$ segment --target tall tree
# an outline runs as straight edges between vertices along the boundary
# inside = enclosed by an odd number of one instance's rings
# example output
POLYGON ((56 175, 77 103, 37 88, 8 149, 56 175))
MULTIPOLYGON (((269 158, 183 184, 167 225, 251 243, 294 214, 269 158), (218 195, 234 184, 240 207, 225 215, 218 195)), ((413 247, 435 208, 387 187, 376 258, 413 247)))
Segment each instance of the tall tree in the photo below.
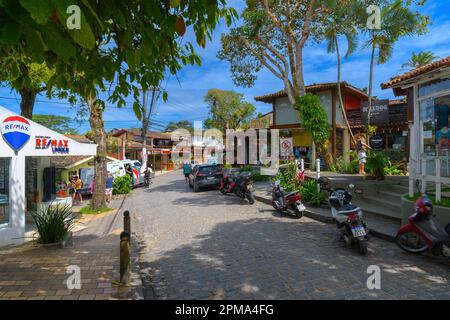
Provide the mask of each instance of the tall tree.
POLYGON ((314 0, 246 0, 246 7, 241 16, 243 24, 239 27, 231 29, 230 34, 223 34, 221 38, 222 49, 218 54, 219 58, 230 62, 232 75, 235 84, 249 87, 254 85, 257 78, 257 72, 264 67, 283 82, 285 91, 292 106, 296 105, 298 97, 306 94, 303 71, 303 49, 311 35, 315 34, 320 25, 320 21, 326 13, 326 8, 321 5, 322 1, 314 0))
POLYGON ((224 134, 227 129, 232 129, 247 128, 254 115, 255 109, 254 105, 245 101, 243 95, 243 94, 232 91, 228 91, 216 89, 210 89, 204 99, 209 108, 209 118, 205 120, 204 124, 206 128, 215 128, 221 130, 224 134))
POLYGON ((192 133, 194 129, 193 126, 192 122, 191 122, 187 120, 183 120, 181 121, 173 122, 169 122, 165 129, 165 132, 172 132, 179 128, 184 129, 192 133))
MULTIPOLYGON (((371 52, 369 78, 369 82, 368 95, 369 93, 367 127, 369 132, 370 126, 373 92, 373 75, 375 62, 379 65, 387 62, 392 56, 394 45, 400 38, 417 34, 422 34, 426 32, 429 21, 428 17, 424 16, 418 12, 414 12, 410 6, 412 2, 408 1, 404 2, 401 0, 390 1, 381 0, 375 1, 381 8, 381 20, 380 29, 372 29, 367 26, 364 29, 369 36, 366 46, 370 48, 371 52)), ((424 1, 417 0, 417 4, 423 4, 424 1)), ((373 0, 367 0, 371 5, 373 0)))
POLYGON ((42 125, 52 130, 65 134, 76 134, 78 133, 77 129, 73 126, 71 118, 66 116, 49 115, 39 114, 35 114, 31 117, 33 121, 42 125))
POLYGON ((46 63, 34 63, 28 58, 13 51, 11 54, 4 56, 0 58, 0 77, 1 85, 12 89, 16 91, 20 94, 21 99, 20 103, 21 115, 29 119, 32 119, 35 101, 38 94, 47 90, 47 95, 51 97, 51 86, 49 86, 49 79, 54 75, 54 70, 48 68, 46 63), (21 60, 21 68, 19 69, 9 67, 12 66, 16 66, 16 61, 21 60))
MULTIPOLYGON (((75 98, 81 98, 87 103, 89 111, 89 120, 94 141, 98 144, 98 152, 95 158, 95 168, 94 195, 91 202, 91 208, 97 209, 105 204, 106 136, 102 119, 105 103, 101 94, 106 95, 105 100, 120 107, 126 105, 125 98, 132 94, 135 101, 133 107, 138 118, 141 118, 139 89, 146 90, 153 86, 157 85, 167 71, 173 74, 177 73, 184 64, 200 64, 200 58, 195 54, 193 44, 187 40, 183 46, 180 40, 188 28, 195 33, 195 41, 203 47, 222 16, 230 24, 236 15, 235 10, 225 8, 225 0, 211 1, 172 1, 142 0, 118 1, 76 0, 42 0, 38 1, 22 0, 3 0, 0 6, 0 19, 2 23, 0 30, 0 59, 15 53, 25 56, 35 63, 45 63, 56 71, 48 82, 60 89, 69 91, 75 98), (111 84, 108 90, 107 84, 111 84)), ((13 61, 8 68, 21 70, 24 65, 23 61, 13 61)))
POLYGON ((411 57, 408 61, 403 64, 402 63, 402 68, 416 69, 417 68, 421 67, 430 63, 439 58, 437 55, 436 55, 431 51, 422 51, 418 53, 413 52, 411 57))
POLYGON ((357 7, 362 3, 354 0, 345 0, 343 1, 332 1, 329 8, 330 14, 326 19, 325 26, 324 36, 327 43, 327 51, 330 53, 336 53, 337 63, 337 92, 340 105, 344 120, 352 140, 356 145, 356 141, 353 133, 348 121, 342 94, 341 83, 341 56, 339 42, 339 37, 342 36, 347 40, 347 49, 345 55, 345 59, 357 49, 358 43, 357 39, 358 33, 358 21, 356 13, 359 11, 357 7))

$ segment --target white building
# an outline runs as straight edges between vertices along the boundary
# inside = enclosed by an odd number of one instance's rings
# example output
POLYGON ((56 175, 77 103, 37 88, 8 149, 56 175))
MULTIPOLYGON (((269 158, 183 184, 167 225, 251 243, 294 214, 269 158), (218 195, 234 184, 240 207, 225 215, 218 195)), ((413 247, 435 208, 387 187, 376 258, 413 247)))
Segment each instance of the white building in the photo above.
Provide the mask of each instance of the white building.
POLYGON ((425 191, 427 184, 436 190, 436 201, 441 199, 441 184, 450 185, 450 163, 449 159, 450 143, 450 56, 393 78, 388 82, 382 84, 383 89, 392 88, 395 95, 408 95, 408 119, 410 131, 410 160, 409 164, 410 182, 410 196, 414 191, 414 179, 422 179, 422 191, 425 191))
POLYGON ((61 156, 96 156, 97 145, 80 143, 12 112, 7 109, 0 107, 0 167, 0 246, 23 243, 26 230, 26 213, 36 209, 45 204, 58 199, 53 191, 55 182, 54 171, 51 166, 51 158, 61 156))

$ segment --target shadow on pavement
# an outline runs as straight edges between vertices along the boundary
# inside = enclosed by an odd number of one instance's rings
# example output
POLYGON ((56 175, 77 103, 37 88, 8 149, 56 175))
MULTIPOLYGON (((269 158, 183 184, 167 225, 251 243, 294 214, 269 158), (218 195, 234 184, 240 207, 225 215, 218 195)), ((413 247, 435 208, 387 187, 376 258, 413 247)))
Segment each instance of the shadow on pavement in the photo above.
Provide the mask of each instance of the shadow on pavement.
POLYGON ((141 262, 143 268, 150 271, 156 298, 183 299, 406 299, 429 298, 439 299, 450 298, 450 272, 449 265, 427 257, 410 255, 402 252, 393 244, 378 240, 371 241, 368 256, 362 256, 338 242, 335 228, 305 218, 300 224, 269 218, 258 218, 241 221, 220 223, 209 233, 196 237, 189 243, 170 251, 160 251, 152 254, 151 261, 141 262), (381 290, 368 290, 366 284, 368 276, 367 269, 371 265, 378 265, 382 270, 382 283, 381 290))

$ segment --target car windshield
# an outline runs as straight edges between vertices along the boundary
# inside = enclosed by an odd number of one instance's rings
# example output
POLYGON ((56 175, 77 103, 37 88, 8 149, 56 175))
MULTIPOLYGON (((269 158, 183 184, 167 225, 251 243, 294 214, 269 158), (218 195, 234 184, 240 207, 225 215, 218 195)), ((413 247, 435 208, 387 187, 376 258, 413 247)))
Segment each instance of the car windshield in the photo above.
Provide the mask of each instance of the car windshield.
POLYGON ((206 166, 204 167, 199 167, 198 172, 202 174, 208 174, 210 175, 216 173, 218 171, 220 171, 218 167, 216 166, 206 166))

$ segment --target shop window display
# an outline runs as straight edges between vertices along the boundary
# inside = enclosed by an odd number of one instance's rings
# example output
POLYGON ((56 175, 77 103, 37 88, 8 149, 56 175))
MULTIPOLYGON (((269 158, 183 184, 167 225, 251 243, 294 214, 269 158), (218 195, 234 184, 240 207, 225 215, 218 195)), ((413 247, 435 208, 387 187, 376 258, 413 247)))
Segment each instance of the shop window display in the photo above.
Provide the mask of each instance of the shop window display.
POLYGON ((9 182, 10 158, 0 158, 0 228, 3 226, 8 225, 9 221, 9 182))

